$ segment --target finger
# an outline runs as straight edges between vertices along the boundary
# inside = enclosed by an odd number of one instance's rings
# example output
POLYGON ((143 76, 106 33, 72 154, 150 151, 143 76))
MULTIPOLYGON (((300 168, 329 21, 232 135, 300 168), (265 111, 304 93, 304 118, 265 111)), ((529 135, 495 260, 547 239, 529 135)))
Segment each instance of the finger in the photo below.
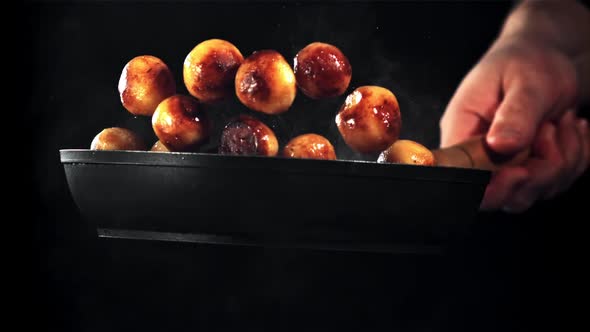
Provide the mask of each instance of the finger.
POLYGON ((501 84, 499 70, 485 61, 482 61, 471 70, 458 87, 440 121, 441 137, 441 147, 453 145, 464 141, 476 135, 484 134, 487 131, 493 117, 493 115, 499 104, 499 99, 501 84))
POLYGON ((446 113, 441 122, 440 128, 441 130, 441 147, 448 147, 462 142, 474 136, 484 134, 487 130, 489 126, 489 122, 475 111, 463 109, 457 110, 459 109, 446 113))
POLYGON ((542 125, 538 136, 533 147, 533 156, 522 165, 529 171, 530 179, 513 193, 510 200, 506 205, 509 209, 516 211, 521 211, 530 207, 538 198, 543 197, 559 178, 560 172, 565 163, 557 143, 557 130, 555 125, 549 122, 547 122, 542 125))
POLYGON ((503 207, 514 191, 529 180, 529 173, 527 169, 519 166, 513 167, 505 167, 494 173, 490 182, 486 188, 480 207, 481 210, 497 210, 503 207))
POLYGON ((557 144, 557 139, 556 126, 550 122, 546 122, 542 126, 536 139, 533 146, 533 156, 524 163, 524 166, 528 171, 530 178, 528 181, 514 191, 502 208, 506 211, 518 213, 522 212, 530 208, 538 198, 542 196, 551 185, 558 174, 564 162, 557 144))
POLYGON ((528 171, 531 179, 528 181, 513 192, 510 198, 506 203, 504 209, 516 212, 521 212, 528 209, 540 198, 548 198, 547 192, 552 187, 553 181, 558 171, 552 168, 552 164, 546 160, 536 159, 531 159, 525 163, 525 167, 528 171))
POLYGON ((544 160, 534 159, 536 160, 530 160, 525 166, 530 175, 530 180, 514 191, 510 198, 506 203, 504 207, 507 210, 515 212, 521 212, 529 208, 540 198, 547 199, 551 198, 547 193, 551 186, 555 171, 549 170, 551 167, 551 163, 544 160))
POLYGON ((523 150, 531 145, 535 137, 538 128, 544 117, 550 112, 549 107, 538 89, 522 84, 513 84, 508 90, 494 117, 486 138, 489 146, 497 153, 511 155, 523 150))
POLYGON ((555 182, 555 185, 547 193, 544 197, 551 198, 569 188, 578 175, 576 171, 581 163, 583 157, 583 148, 582 143, 583 139, 583 135, 578 128, 576 118, 573 111, 568 111, 561 119, 558 125, 557 135, 559 149, 564 160, 564 164, 555 182))

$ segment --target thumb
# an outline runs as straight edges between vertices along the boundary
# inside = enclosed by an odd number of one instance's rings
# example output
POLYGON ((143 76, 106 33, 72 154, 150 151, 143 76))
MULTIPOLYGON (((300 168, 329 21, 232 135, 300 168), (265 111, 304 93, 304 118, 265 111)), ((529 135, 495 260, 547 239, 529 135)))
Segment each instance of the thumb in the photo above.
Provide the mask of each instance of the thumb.
POLYGON ((439 123, 441 137, 440 146, 444 147, 456 144, 464 141, 474 136, 485 134, 488 130, 494 114, 500 102, 498 98, 500 94, 501 78, 494 66, 490 66, 484 63, 480 63, 470 71, 468 75, 462 81, 449 103, 439 123))
POLYGON ((487 143, 492 150, 500 154, 504 154, 508 155, 517 153, 525 149, 531 145, 536 135, 538 127, 550 110, 542 98, 529 87, 519 87, 509 89, 497 110, 492 121, 490 128, 486 136, 487 143))

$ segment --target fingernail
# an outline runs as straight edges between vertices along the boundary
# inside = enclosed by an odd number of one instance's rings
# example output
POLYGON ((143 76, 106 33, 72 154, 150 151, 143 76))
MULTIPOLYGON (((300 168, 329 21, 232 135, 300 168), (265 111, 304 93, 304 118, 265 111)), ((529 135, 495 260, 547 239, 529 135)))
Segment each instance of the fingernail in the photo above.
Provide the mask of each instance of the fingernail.
POLYGON ((488 138, 488 143, 494 144, 495 142, 502 141, 519 141, 522 139, 522 135, 520 131, 510 128, 503 128, 501 129, 496 131, 491 134, 488 138))
POLYGON ((511 128, 504 128, 497 132, 495 136, 502 139, 519 139, 522 137, 521 132, 511 128))

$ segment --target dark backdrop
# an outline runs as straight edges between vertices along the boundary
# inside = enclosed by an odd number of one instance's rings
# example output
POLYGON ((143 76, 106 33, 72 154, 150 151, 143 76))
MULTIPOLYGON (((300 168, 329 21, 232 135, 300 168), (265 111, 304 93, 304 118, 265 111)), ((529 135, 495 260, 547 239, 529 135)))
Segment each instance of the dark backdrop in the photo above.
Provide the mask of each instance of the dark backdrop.
MULTIPOLYGON (((25 19, 29 41, 27 56, 32 86, 28 100, 28 123, 32 126, 31 175, 35 206, 33 246, 35 255, 33 293, 34 321, 49 330, 71 331, 176 330, 311 330, 486 331, 533 330, 540 327, 555 327, 578 316, 575 308, 563 299, 578 296, 573 282, 581 273, 579 236, 575 236, 583 209, 572 203, 574 198, 587 196, 587 179, 580 182, 565 196, 538 206, 525 215, 511 216, 501 214, 479 215, 471 239, 455 247, 449 257, 352 254, 312 251, 98 240, 93 226, 81 219, 68 191, 58 151, 65 148, 88 148, 94 135, 107 126, 125 126, 139 131, 149 142, 155 141, 148 118, 133 117, 121 106, 116 86, 124 64, 136 55, 149 54, 162 58, 175 74, 179 93, 187 92, 182 82, 182 62, 190 50, 203 39, 220 38, 233 42, 245 56, 258 49, 275 48, 290 61, 299 49, 313 41, 329 42, 341 48, 354 67, 350 91, 360 85, 373 84, 388 87, 399 99, 403 120, 402 137, 417 140, 432 148, 438 145, 438 120, 459 81, 493 40, 512 2, 382 2, 370 4, 344 2, 304 3, 106 2, 84 1, 79 3, 61 2, 27 3, 25 19)), ((276 129, 282 142, 298 132, 317 131, 334 141, 340 158, 363 158, 350 152, 336 133, 332 118, 344 97, 315 103, 299 93, 293 108, 285 115, 265 119, 276 129)), ((217 107, 223 115, 247 111, 235 99, 217 107)))

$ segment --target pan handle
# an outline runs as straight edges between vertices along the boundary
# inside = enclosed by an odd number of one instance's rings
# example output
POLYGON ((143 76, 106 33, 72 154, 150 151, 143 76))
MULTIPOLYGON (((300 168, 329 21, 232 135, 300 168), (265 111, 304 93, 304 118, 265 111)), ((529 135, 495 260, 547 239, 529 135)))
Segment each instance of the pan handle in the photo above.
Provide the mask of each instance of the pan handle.
POLYGON ((504 166, 518 165, 525 161, 530 155, 530 148, 523 151, 515 155, 509 156, 500 155, 492 151, 487 144, 484 136, 478 136, 464 142, 448 147, 432 151, 437 161, 437 165, 442 166, 469 168, 474 168, 494 171, 504 166))

